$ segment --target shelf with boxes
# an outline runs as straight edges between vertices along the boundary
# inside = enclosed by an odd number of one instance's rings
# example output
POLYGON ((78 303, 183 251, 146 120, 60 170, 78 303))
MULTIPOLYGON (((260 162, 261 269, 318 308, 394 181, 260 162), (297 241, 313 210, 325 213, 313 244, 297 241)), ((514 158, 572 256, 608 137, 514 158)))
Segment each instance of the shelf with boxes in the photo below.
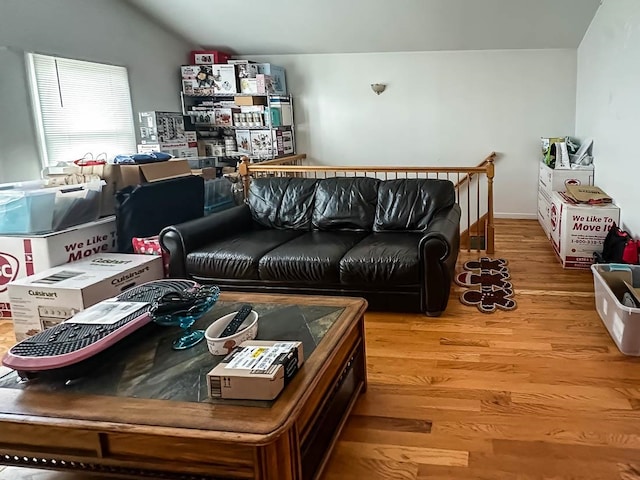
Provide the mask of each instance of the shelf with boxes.
POLYGON ((229 157, 247 156, 253 160, 265 160, 295 154, 295 139, 292 96, 287 95, 285 72, 283 68, 267 63, 255 63, 245 60, 230 60, 225 64, 186 65, 181 67, 182 83, 181 101, 183 114, 196 133, 199 154, 229 157))

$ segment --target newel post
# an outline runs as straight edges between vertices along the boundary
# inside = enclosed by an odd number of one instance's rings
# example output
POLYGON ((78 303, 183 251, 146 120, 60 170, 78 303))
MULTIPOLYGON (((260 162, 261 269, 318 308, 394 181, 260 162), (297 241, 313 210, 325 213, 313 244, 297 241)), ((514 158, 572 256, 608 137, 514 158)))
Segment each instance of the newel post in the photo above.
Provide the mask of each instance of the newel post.
POLYGON ((238 165, 238 173, 242 182, 243 188, 243 192, 245 201, 247 200, 249 191, 250 175, 249 169, 250 159, 246 156, 242 156, 238 165))
POLYGON ((493 193, 493 185, 495 173, 495 167, 494 162, 495 158, 492 154, 487 160, 486 170, 488 194, 487 195, 487 216, 486 239, 486 254, 493 254, 495 250, 495 241, 494 216, 493 193))

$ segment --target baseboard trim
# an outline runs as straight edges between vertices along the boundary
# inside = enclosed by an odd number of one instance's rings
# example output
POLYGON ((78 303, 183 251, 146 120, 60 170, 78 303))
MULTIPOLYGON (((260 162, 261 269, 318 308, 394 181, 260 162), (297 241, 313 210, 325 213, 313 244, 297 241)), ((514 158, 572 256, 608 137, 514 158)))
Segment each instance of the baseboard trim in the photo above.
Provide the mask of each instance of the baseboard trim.
POLYGON ((505 219, 526 219, 533 220, 537 219, 537 214, 515 213, 494 213, 494 218, 505 219))

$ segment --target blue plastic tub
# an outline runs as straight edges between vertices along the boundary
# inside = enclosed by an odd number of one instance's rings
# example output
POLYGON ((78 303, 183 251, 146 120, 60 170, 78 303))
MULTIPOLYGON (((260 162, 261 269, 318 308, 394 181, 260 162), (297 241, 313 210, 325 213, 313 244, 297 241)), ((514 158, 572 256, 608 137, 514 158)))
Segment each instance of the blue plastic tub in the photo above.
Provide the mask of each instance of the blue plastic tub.
POLYGON ((54 211, 56 191, 52 189, 23 189, 11 186, 0 186, 0 234, 24 234, 48 232, 52 230, 53 215, 54 211))

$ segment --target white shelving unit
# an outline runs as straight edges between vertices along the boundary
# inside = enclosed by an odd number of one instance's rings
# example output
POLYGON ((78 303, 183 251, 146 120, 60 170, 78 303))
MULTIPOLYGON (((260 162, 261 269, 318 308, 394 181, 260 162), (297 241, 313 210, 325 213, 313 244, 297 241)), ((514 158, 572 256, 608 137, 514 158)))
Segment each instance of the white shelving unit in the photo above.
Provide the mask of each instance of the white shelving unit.
MULTIPOLYGON (((208 122, 192 121, 198 135, 198 140, 222 140, 232 132, 233 137, 237 140, 236 132, 244 130, 249 131, 269 131, 268 136, 271 140, 270 153, 250 153, 240 150, 233 152, 226 151, 222 158, 233 159, 243 156, 247 156, 253 161, 257 162, 295 154, 296 150, 295 141, 295 125, 293 103, 291 95, 233 93, 209 95, 188 95, 181 91, 180 95, 183 115, 193 118, 204 114, 208 122), (228 107, 216 107, 215 103, 235 101, 237 97, 265 98, 264 105, 251 105, 265 108, 261 115, 263 125, 229 125, 215 124, 215 117, 214 113, 216 108, 230 108, 228 107), (274 106, 273 98, 286 98, 291 111, 291 125, 272 125, 272 110, 274 106), (278 136, 284 139, 285 132, 290 132, 292 147, 292 151, 278 155, 278 136), (211 102, 211 105, 203 105, 211 108, 204 109, 200 102, 204 101, 211 102), (197 105, 202 109, 195 111, 191 109, 197 105), (278 131, 284 132, 280 135, 278 131)), ((240 108, 244 105, 237 105, 233 108, 240 108)), ((234 123, 233 114, 230 122, 234 123)))

